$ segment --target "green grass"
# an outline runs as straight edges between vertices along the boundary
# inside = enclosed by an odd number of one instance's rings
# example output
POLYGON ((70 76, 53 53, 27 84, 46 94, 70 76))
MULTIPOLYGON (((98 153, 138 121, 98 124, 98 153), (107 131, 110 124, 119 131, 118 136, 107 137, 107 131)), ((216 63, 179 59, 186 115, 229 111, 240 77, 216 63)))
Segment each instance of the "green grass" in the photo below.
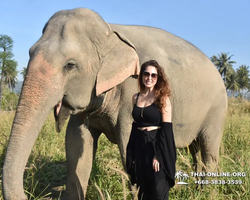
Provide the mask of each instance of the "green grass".
MULTIPOLYGON (((218 177, 218 179, 235 180, 241 180, 243 184, 237 185, 204 185, 196 190, 195 178, 191 177, 187 180, 189 185, 176 185, 170 191, 170 199, 175 200, 203 200, 211 199, 222 200, 239 200, 250 199, 250 181, 249 177, 250 169, 249 170, 250 163, 249 159, 250 155, 250 102, 241 102, 235 99, 230 101, 226 123, 220 150, 219 172, 245 172, 247 177, 218 177)), ((60 198, 65 190, 66 176, 65 153, 64 145, 65 143, 65 126, 61 133, 56 133, 54 126, 54 121, 52 113, 46 121, 35 143, 26 168, 24 178, 24 185, 26 193, 30 199, 42 199, 46 198, 55 200, 60 198)), ((117 146, 108 141, 104 135, 101 135, 98 144, 98 149, 92 171, 91 175, 86 199, 90 200, 107 199, 117 200, 118 199, 133 199, 128 189, 129 183, 122 171, 120 156, 117 146)), ((1 112, 0 115, 0 164, 1 170, 0 177, 2 177, 2 168, 5 151, 14 116, 14 112, 1 112)), ((191 155, 187 149, 178 149, 177 153, 178 157, 177 164, 177 171, 182 171, 188 173, 193 171, 191 155)), ((2 199, 2 195, 0 190, 0 199, 2 199)), ((215 181, 215 178, 210 179, 215 181)))

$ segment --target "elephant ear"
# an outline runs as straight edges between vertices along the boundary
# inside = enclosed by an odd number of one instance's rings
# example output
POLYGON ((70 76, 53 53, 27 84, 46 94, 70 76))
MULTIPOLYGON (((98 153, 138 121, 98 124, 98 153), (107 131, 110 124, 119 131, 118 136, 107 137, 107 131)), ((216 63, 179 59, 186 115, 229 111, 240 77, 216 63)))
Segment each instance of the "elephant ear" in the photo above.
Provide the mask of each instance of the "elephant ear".
POLYGON ((101 60, 101 67, 97 75, 96 88, 96 94, 97 96, 121 83, 126 79, 132 75, 139 75, 140 68, 139 65, 139 58, 133 45, 129 40, 122 35, 117 32, 113 32, 112 40, 116 41, 114 46, 113 44, 111 49, 101 60))

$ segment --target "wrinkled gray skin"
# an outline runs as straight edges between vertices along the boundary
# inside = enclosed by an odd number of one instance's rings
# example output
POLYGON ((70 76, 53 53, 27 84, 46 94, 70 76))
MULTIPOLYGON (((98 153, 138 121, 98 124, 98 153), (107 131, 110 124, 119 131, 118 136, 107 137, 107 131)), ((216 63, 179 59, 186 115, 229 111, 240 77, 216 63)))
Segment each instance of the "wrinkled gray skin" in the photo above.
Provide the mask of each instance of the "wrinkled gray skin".
POLYGON ((57 12, 48 22, 44 28, 42 37, 38 41, 30 50, 30 59, 28 65, 28 71, 24 83, 12 129, 3 170, 3 195, 6 200, 16 200, 26 199, 23 189, 23 172, 33 145, 44 122, 51 110, 55 109, 55 115, 57 130, 60 131, 66 119, 70 117, 67 128, 66 139, 67 170, 66 199, 84 199, 93 161, 97 146, 97 141, 100 134, 104 133, 111 142, 118 144, 123 162, 125 164, 125 151, 131 128, 132 95, 138 91, 136 76, 139 72, 139 65, 150 59, 155 59, 163 66, 171 84, 172 92, 171 102, 173 107, 173 121, 176 146, 181 148, 190 146, 190 150, 193 155, 195 164, 198 153, 200 149, 203 162, 208 167, 215 167, 218 161, 218 155, 227 106, 227 97, 225 87, 218 71, 206 56, 194 46, 188 42, 165 31, 155 28, 139 26, 127 26, 108 24, 96 13, 86 8, 57 12), (95 112, 89 118, 89 127, 85 128, 84 121, 87 113, 95 112))

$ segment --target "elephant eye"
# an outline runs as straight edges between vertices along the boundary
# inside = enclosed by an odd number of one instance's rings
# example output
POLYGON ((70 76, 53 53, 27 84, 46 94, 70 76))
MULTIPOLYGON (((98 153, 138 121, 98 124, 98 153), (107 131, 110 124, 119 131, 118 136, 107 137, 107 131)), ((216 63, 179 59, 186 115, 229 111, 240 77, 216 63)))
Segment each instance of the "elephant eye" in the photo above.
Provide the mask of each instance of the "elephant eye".
POLYGON ((70 71, 75 68, 77 68, 77 62, 75 61, 69 61, 71 62, 67 62, 64 68, 66 69, 64 70, 70 71))

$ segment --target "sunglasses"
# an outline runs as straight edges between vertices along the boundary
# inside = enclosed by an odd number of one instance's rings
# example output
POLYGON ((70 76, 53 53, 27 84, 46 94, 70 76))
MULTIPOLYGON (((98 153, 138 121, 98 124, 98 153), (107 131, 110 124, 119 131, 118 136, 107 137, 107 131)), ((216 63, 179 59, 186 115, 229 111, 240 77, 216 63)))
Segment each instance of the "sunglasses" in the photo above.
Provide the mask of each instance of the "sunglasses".
POLYGON ((153 73, 151 74, 148 72, 143 72, 143 76, 148 77, 150 77, 151 75, 152 79, 156 79, 158 76, 158 74, 157 73, 153 73))

